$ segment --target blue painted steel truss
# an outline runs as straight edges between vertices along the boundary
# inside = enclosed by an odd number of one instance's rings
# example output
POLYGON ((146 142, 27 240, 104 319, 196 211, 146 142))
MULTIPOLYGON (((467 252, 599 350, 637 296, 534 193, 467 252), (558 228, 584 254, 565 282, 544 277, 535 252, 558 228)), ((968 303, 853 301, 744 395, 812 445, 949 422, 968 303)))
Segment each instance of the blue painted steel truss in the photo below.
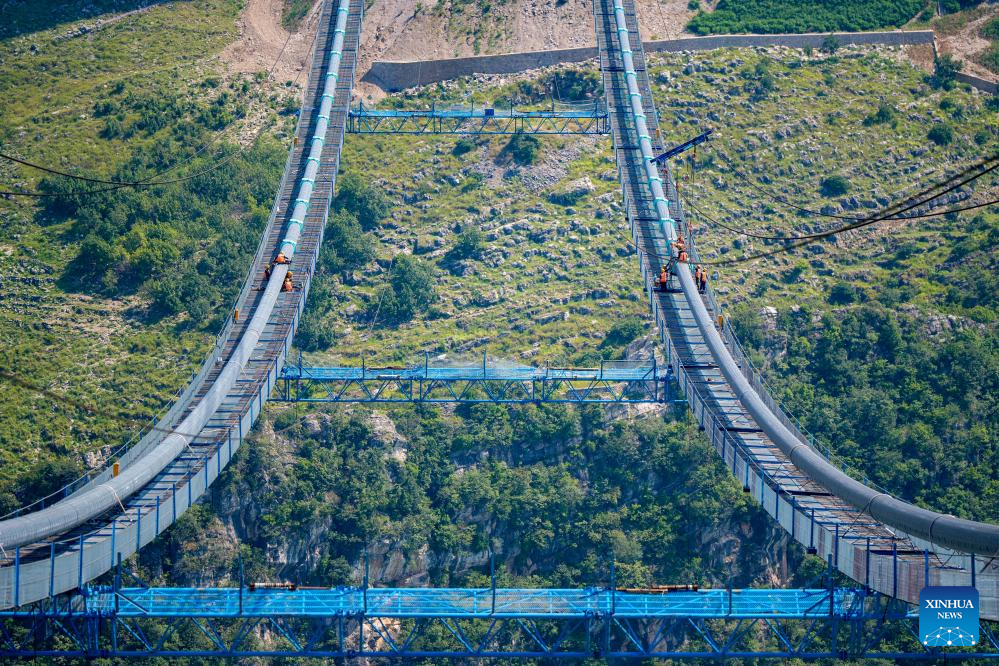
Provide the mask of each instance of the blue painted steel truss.
POLYGON ((547 402, 589 404, 669 403, 674 401, 673 374, 669 368, 662 369, 654 362, 604 362, 596 368, 563 368, 489 365, 485 356, 481 365, 454 367, 434 367, 427 363, 405 367, 306 367, 285 365, 281 375, 277 400, 286 402, 473 403, 522 404, 547 402))
POLYGON ((583 105, 545 110, 524 110, 481 107, 436 107, 426 110, 370 109, 361 104, 349 111, 347 132, 359 134, 460 134, 483 135, 514 134, 594 135, 607 134, 609 130, 607 113, 601 102, 583 105))
POLYGON ((999 648, 994 627, 983 622, 979 646, 946 650, 924 647, 919 644, 912 608, 860 589, 711 590, 649 593, 616 591, 605 588, 572 589, 422 588, 249 589, 121 588, 98 587, 58 601, 0 613, 0 657, 250 657, 540 657, 577 659, 590 657, 702 659, 749 658, 821 658, 999 659, 999 648))

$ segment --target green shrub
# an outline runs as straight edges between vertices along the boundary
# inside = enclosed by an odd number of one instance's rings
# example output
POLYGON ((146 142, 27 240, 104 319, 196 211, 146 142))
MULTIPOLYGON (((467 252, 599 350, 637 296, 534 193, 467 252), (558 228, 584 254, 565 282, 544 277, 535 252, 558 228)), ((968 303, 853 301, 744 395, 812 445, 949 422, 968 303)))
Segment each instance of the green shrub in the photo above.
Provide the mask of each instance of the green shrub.
POLYGON ((835 305, 843 305, 853 303, 857 300, 858 295, 856 290, 851 284, 843 282, 838 282, 831 288, 828 299, 829 303, 835 305))
POLYGON ((851 188, 851 184, 848 179, 841 175, 833 175, 822 180, 820 186, 820 190, 823 196, 830 197, 842 196, 848 193, 851 188))
POLYGON ((899 27, 915 16, 926 5, 924 0, 719 0, 713 12, 699 12, 688 24, 688 29, 698 34, 752 33, 821 32, 871 30, 890 27, 899 27))
POLYGON ((995 17, 986 23, 981 30, 981 35, 988 39, 999 40, 999 17, 995 17))
POLYGON ((695 11, 700 11, 700 0, 689 0, 687 6, 688 10, 695 11))
POLYGON ((485 240, 484 236, 478 227, 469 226, 460 233, 454 247, 444 256, 444 264, 453 264, 466 259, 480 259, 485 248, 485 240))
POLYGON ((419 312, 428 308, 437 298, 434 275, 431 267, 419 259, 407 254, 401 254, 396 256, 388 276, 388 283, 382 286, 373 302, 369 306, 368 315, 372 322, 389 325, 399 324, 410 320, 419 312))
POLYGON ((929 83, 935 88, 948 90, 952 89, 955 83, 957 74, 961 69, 962 65, 960 61, 956 60, 949 54, 945 54, 934 58, 934 71, 933 75, 929 77, 929 83))
POLYGON ((475 149, 475 143, 468 139, 463 138, 458 140, 452 150, 452 154, 455 156, 461 156, 475 149))
POLYGON ((889 104, 881 102, 877 111, 865 118, 863 124, 867 126, 892 123, 891 124, 895 125, 897 113, 895 108, 889 104))
POLYGON ((341 175, 338 179, 338 187, 334 203, 335 209, 343 209, 354 215, 363 230, 368 230, 375 228, 388 214, 391 208, 390 203, 381 190, 372 186, 355 173, 348 172, 341 175))
POLYGON ((953 129, 947 124, 938 123, 931 128, 927 134, 927 138, 934 143, 941 146, 949 145, 953 139, 953 129))
POLYGON ((628 317, 614 324, 601 343, 600 347, 614 347, 623 346, 629 344, 644 332, 647 328, 645 323, 639 317, 628 317))
MULTIPOLYGON (((993 44, 982 56, 982 64, 994 73, 999 73, 999 45, 993 44)), ((993 99, 997 95, 992 95, 993 99)))
POLYGON ((324 235, 324 243, 320 256, 320 265, 324 273, 329 274, 358 269, 374 260, 376 253, 375 246, 370 234, 364 232, 356 216, 348 210, 340 210, 329 217, 324 235))
POLYGON ((313 308, 307 308, 302 317, 296 334, 295 343, 302 351, 322 351, 330 348, 336 341, 337 337, 332 324, 327 317, 323 315, 319 309, 313 308))
POLYGON ((549 93, 559 100, 564 101, 586 101, 600 96, 602 89, 602 83, 597 71, 571 69, 566 71, 556 72, 541 81, 547 86, 549 93))
POLYGON ((521 165, 530 165, 535 163, 540 154, 541 148, 541 143, 537 136, 519 133, 512 136, 505 149, 515 162, 521 165))

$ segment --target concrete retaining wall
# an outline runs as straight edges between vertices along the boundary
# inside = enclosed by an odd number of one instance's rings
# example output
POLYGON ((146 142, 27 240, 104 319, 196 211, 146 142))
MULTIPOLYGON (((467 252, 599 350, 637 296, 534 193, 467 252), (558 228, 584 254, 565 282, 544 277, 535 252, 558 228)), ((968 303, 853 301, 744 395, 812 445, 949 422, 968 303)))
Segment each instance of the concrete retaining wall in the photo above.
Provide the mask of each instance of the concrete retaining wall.
POLYGON ((957 73, 956 77, 959 82, 965 83, 977 89, 987 93, 997 94, 997 84, 973 75, 961 73, 957 73))
MULTIPOLYGON (((586 61, 596 57, 596 47, 577 48, 469 57, 429 61, 395 62, 376 61, 362 79, 389 92, 475 74, 509 74, 557 64, 586 61)), ((819 49, 828 34, 781 34, 777 35, 720 35, 645 42, 645 50, 662 52, 697 51, 728 47, 755 47, 784 46, 802 48, 809 46, 819 49)), ((872 44, 895 45, 933 44, 933 31, 882 31, 884 32, 834 33, 840 44, 872 44)))

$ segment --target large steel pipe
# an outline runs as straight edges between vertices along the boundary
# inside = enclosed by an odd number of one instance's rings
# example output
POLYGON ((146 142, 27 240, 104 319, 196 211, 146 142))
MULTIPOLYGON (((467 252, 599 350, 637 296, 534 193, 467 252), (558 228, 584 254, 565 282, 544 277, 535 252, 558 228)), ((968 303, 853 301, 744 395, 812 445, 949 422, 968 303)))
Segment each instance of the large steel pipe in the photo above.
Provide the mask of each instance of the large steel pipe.
MULTIPOLYGON (((881 522, 914 537, 957 551, 988 556, 999 556, 999 525, 967 520, 921 508, 866 486, 839 470, 807 444, 795 436, 765 404, 742 373, 730 354, 706 309, 689 271, 681 267, 677 272, 684 295, 691 307, 698 326, 712 354, 734 393, 754 418, 759 426, 797 467, 830 492, 881 522)), ((670 216, 661 178, 654 160, 654 154, 634 65, 624 9, 620 2, 615 2, 614 8, 616 29, 619 39, 629 97, 649 186, 653 193, 656 211, 667 238, 671 241, 677 238, 676 225, 670 216)))
MULTIPOLYGON (((122 505, 124 500, 144 487, 186 448, 222 403, 249 361, 279 297, 288 266, 280 263, 274 269, 265 291, 234 353, 207 393, 192 412, 160 443, 118 476, 42 510, 0 522, 0 546, 7 551, 63 533, 122 505)), ((298 194, 281 248, 288 260, 294 256, 314 187, 314 182, 322 157, 324 140, 338 80, 346 25, 352 0, 342 0, 338 10, 320 109, 305 172, 300 180, 298 194)))

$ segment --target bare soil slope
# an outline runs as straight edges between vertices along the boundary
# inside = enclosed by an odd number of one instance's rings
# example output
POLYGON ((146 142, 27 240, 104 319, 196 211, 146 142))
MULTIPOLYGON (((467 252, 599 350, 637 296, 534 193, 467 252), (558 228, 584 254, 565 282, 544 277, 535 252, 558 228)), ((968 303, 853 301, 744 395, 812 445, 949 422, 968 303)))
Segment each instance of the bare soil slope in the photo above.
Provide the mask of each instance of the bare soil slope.
MULTIPOLYGON (((595 44, 591 0, 568 0, 560 5, 553 0, 511 0, 495 3, 484 14, 479 3, 454 3, 450 0, 375 0, 366 10, 358 73, 358 81, 376 60, 404 61, 458 57, 467 55, 567 48, 595 44)), ((274 75, 275 81, 295 80, 306 65, 317 24, 319 1, 291 36, 281 23, 283 0, 249 0, 240 22, 240 39, 223 52, 222 57, 233 73, 251 73, 267 70, 281 52, 281 58, 274 75)), ((680 35, 691 14, 685 0, 638 0, 639 16, 645 39, 675 38, 680 35)), ((372 94, 377 88, 360 85, 361 94, 372 94)))
POLYGON ((308 62, 318 23, 319 2, 315 3, 308 14, 295 31, 290 32, 282 26, 283 0, 248 0, 239 22, 239 39, 224 50, 221 57, 232 73, 247 73, 266 72, 277 62, 273 74, 275 80, 281 82, 297 79, 308 62))

